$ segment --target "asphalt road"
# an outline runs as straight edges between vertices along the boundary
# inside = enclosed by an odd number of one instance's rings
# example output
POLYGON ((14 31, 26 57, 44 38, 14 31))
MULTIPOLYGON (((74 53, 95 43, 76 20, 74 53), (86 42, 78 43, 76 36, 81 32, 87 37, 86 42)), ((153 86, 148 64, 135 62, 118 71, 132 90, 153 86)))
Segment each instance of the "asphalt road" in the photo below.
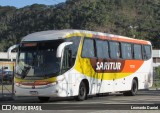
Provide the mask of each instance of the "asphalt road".
MULTIPOLYGON (((50 110, 54 110, 54 113, 55 113, 56 110, 56 113, 74 113, 72 112, 80 113, 84 112, 91 113, 104 113, 108 111, 111 113, 117 113, 116 111, 120 112, 118 111, 124 110, 123 113, 134 113, 136 110, 136 113, 148 113, 152 112, 153 113, 158 113, 160 109, 160 90, 150 90, 146 91, 139 91, 137 95, 135 96, 124 96, 120 93, 112 93, 108 95, 104 94, 99 96, 90 96, 87 100, 83 101, 75 101, 73 97, 69 98, 51 98, 49 102, 42 103, 36 98, 38 97, 14 97, 14 100, 2 101, 0 101, 0 105, 9 104, 17 106, 41 106, 42 108, 42 110, 47 110, 47 113, 52 111, 48 111, 50 110), (153 109, 154 107, 154 110, 150 110, 153 109), (137 106, 138 108, 138 109, 136 108, 137 106), (113 110, 112 111, 112 112, 109 111, 113 110), (115 111, 115 112, 113 111, 114 109, 115 111)), ((25 112, 27 113, 29 111, 22 112, 26 113, 25 112)))
MULTIPOLYGON (((75 101, 73 97, 69 98, 51 98, 49 102, 42 104, 72 104, 76 105, 75 104, 79 105, 79 104, 83 105, 84 104, 88 105, 93 104, 111 104, 160 104, 160 90, 149 90, 147 91, 138 91, 138 94, 135 96, 124 96, 120 93, 112 93, 108 95, 104 94, 103 94, 99 96, 92 96, 88 97, 88 99, 84 101, 75 101)), ((14 97, 14 100, 2 101, 4 103, 35 103, 39 104, 41 102, 36 98, 38 97, 14 97)))
MULTIPOLYGON (((51 104, 51 103, 58 104, 66 104, 70 103, 75 104, 106 104, 136 104, 140 103, 154 104, 160 104, 160 90, 146 90, 144 91, 138 91, 138 94, 135 96, 123 96, 123 94, 121 93, 110 93, 109 95, 105 94, 102 94, 98 96, 92 95, 94 96, 89 96, 87 100, 83 101, 75 101, 73 97, 67 98, 57 98, 51 97, 50 101, 49 102, 45 102, 51 104)), ((37 97, 14 97, 14 100, 3 101, 3 102, 8 103, 40 103, 40 102, 37 97)))

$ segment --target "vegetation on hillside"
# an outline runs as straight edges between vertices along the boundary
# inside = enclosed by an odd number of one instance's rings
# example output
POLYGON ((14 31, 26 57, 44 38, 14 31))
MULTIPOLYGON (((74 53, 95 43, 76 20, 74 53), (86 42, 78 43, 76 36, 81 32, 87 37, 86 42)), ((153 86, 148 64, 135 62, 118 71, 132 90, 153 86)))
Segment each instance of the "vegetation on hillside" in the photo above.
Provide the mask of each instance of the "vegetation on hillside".
POLYGON ((14 44, 19 43, 22 37, 30 33, 47 30, 62 29, 80 29, 97 31, 109 33, 126 36, 140 39, 144 39, 148 40, 152 42, 154 48, 160 48, 160 43, 159 45, 160 39, 160 0, 66 0, 66 3, 61 3, 57 5, 49 6, 40 4, 36 4, 18 9, 14 7, 5 6, 5 7, 0 6, 0 51, 7 51, 8 47, 14 44))

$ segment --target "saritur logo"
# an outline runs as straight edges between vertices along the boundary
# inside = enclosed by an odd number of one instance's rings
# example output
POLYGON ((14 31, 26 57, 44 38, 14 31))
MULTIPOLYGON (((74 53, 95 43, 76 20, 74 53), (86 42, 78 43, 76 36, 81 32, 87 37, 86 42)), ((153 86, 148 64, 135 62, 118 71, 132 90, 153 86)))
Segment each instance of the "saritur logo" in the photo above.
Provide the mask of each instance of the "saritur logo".
POLYGON ((96 65, 96 70, 121 70, 121 62, 97 62, 96 65))

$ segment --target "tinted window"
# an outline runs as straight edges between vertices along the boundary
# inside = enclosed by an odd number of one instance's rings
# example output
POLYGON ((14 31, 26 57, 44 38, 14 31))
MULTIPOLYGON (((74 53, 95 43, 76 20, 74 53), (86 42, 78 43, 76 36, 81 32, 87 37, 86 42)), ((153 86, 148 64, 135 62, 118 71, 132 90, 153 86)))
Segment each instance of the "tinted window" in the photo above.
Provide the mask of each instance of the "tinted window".
POLYGON ((125 59, 132 59, 132 53, 131 44, 127 43, 121 43, 122 51, 122 58, 125 59))
POLYGON ((134 44, 134 58, 137 59, 142 59, 142 50, 141 45, 134 44))
POLYGON ((151 46, 149 46, 145 45, 143 50, 144 54, 142 55, 144 55, 144 59, 148 59, 151 58, 151 46))
POLYGON ((96 44, 97 56, 99 58, 108 58, 109 57, 108 52, 108 42, 106 41, 100 40, 96 40, 96 44))
POLYGON ((72 58, 76 58, 77 53, 80 41, 81 37, 74 37, 66 39, 67 42, 73 42, 73 44, 69 46, 69 50, 72 50, 72 58))
POLYGON ((94 48, 94 43, 92 39, 85 39, 83 44, 82 57, 91 58, 95 57, 94 48))
POLYGON ((120 44, 117 42, 109 42, 110 50, 110 54, 111 58, 115 59, 119 59, 121 57, 120 48, 120 44))
POLYGON ((37 42, 35 46, 26 46, 29 45, 33 45, 33 42, 22 44, 19 49, 17 65, 17 67, 20 69, 16 70, 17 75, 15 76, 21 76, 22 78, 29 77, 48 77, 55 76, 58 72, 59 74, 60 68, 60 60, 56 57, 57 47, 63 42, 60 40, 53 40, 55 41, 37 42))
POLYGON ((72 38, 68 38, 64 40, 68 42, 73 42, 73 44, 66 46, 64 50, 63 59, 62 68, 61 73, 63 73, 67 71, 72 67, 73 67, 73 66, 75 63, 76 58, 78 50, 79 44, 81 37, 70 37, 72 38))

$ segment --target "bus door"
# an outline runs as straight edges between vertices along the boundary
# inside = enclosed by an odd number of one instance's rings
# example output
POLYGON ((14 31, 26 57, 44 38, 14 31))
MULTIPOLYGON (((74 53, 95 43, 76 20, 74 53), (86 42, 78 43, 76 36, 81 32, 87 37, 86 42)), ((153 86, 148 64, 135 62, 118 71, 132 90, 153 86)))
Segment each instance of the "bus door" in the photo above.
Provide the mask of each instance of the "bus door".
POLYGON ((69 49, 70 45, 69 45, 65 47, 62 60, 61 69, 61 74, 64 74, 66 81, 65 79, 66 83, 63 83, 63 89, 67 89, 66 90, 67 95, 72 95, 70 90, 72 86, 73 85, 71 85, 73 81, 72 80, 72 75, 69 70, 73 65, 74 61, 72 55, 72 50, 69 49))

